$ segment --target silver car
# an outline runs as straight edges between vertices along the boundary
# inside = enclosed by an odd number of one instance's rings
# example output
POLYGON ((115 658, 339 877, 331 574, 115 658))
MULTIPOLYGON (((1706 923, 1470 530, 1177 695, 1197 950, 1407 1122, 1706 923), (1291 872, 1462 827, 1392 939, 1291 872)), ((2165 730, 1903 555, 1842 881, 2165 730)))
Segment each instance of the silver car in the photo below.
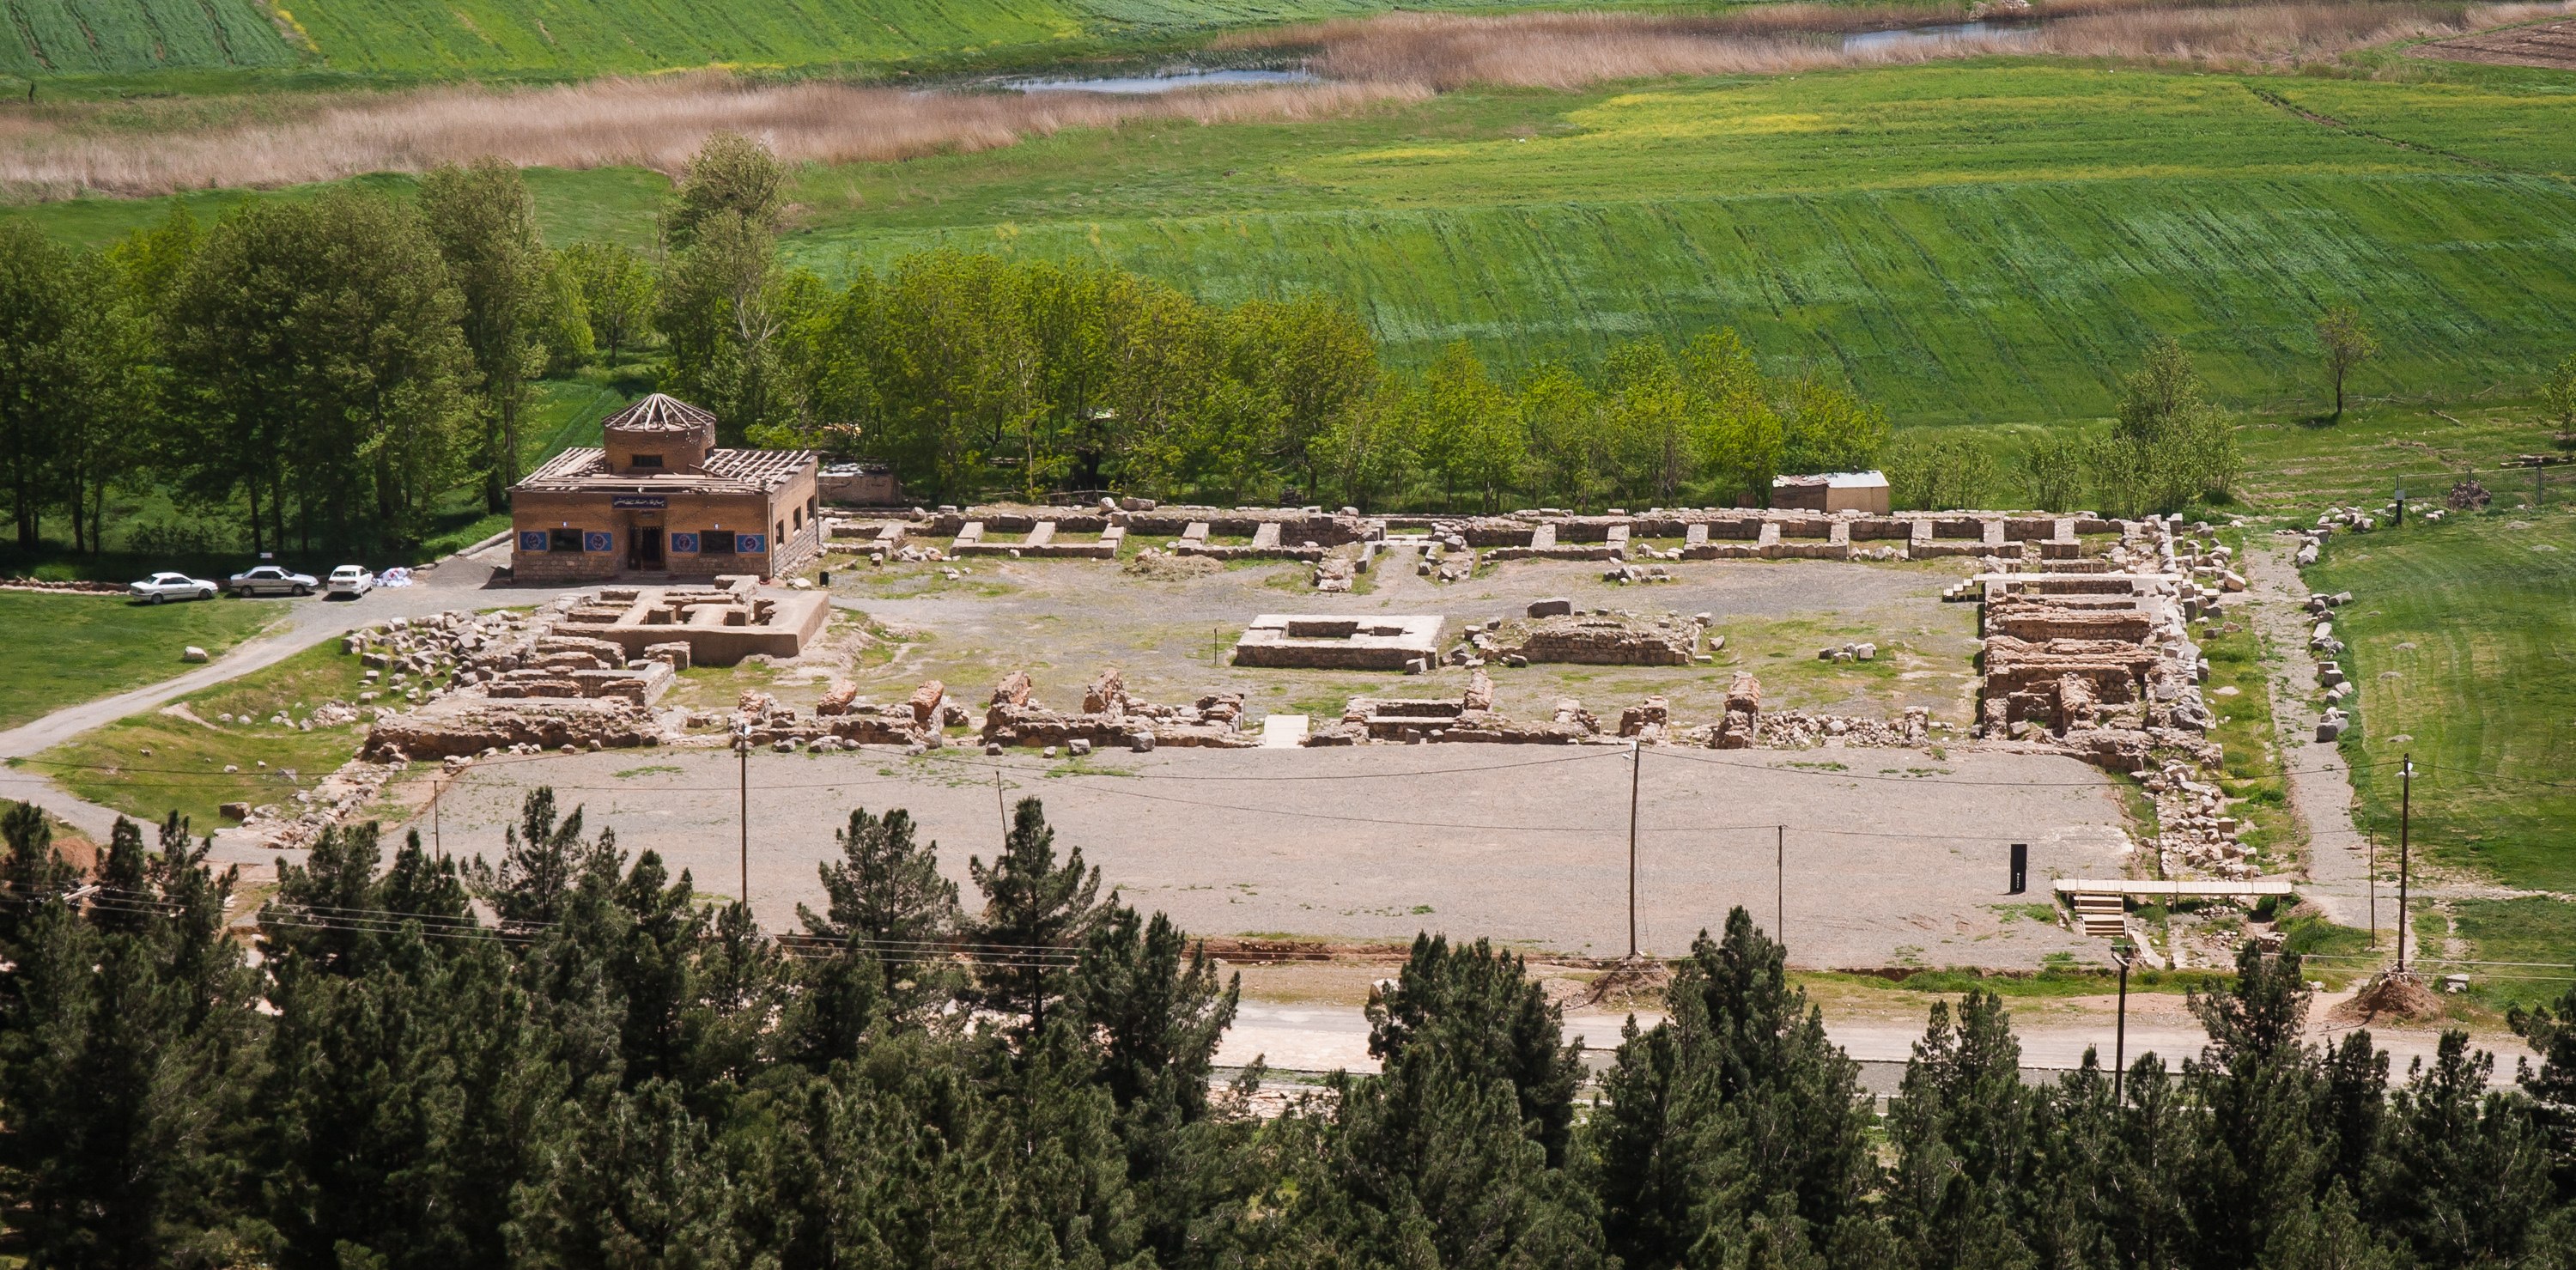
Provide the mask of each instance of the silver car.
POLYGON ((316 578, 287 570, 277 565, 260 565, 244 572, 231 575, 227 582, 228 589, 237 596, 265 595, 309 596, 319 584, 316 578))
POLYGON ((157 572, 147 579, 130 584, 129 593, 140 602, 157 604, 170 600, 212 600, 220 590, 216 583, 175 572, 157 572))

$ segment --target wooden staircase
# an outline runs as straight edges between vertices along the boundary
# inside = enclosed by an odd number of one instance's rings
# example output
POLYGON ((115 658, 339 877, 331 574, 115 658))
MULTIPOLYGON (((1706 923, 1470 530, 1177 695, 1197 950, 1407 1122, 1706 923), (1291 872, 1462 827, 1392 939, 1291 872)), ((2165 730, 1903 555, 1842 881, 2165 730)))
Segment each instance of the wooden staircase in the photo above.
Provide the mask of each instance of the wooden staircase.
POLYGON ((2125 899, 2119 894, 2077 893, 2072 899, 2078 930, 2088 937, 2117 938, 2125 930, 2125 899))

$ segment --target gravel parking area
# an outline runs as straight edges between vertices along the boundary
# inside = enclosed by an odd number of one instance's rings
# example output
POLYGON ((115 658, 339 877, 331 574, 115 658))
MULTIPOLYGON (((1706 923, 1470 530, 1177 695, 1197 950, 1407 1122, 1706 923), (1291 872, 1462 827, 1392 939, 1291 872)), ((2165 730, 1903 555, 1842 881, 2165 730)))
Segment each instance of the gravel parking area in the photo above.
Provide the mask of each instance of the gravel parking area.
MULTIPOLYGON (((791 927, 794 904, 820 902, 816 865, 834 853, 832 831, 854 807, 907 807, 940 845, 942 866, 968 890, 967 857, 996 851, 1004 798, 1040 796, 1064 846, 1077 846, 1134 905, 1167 911, 1194 932, 1401 942, 1426 929, 1584 957, 1625 953, 1630 763, 1625 747, 1416 746, 1100 755, 1076 765, 968 752, 753 755, 749 762, 750 893, 764 927, 791 927)), ((1937 760, 1924 751, 1838 748, 1796 752, 1647 749, 1639 786, 1639 945, 1670 956, 1740 903, 1771 925, 1775 901, 1775 825, 1786 824, 1785 927, 1795 963, 1815 967, 1937 966, 2036 967, 2052 952, 2099 962, 2107 945, 2077 938, 2046 919, 2052 877, 2119 873, 2126 843, 2113 787, 2097 771, 2060 756, 1956 747, 1937 760), (2031 893, 2005 895, 2007 843, 2032 844, 2031 893)), ((716 894, 738 891, 738 761, 728 752, 674 748, 479 764, 446 788, 436 825, 446 851, 494 857, 525 790, 546 782, 631 851, 654 850, 716 894)))

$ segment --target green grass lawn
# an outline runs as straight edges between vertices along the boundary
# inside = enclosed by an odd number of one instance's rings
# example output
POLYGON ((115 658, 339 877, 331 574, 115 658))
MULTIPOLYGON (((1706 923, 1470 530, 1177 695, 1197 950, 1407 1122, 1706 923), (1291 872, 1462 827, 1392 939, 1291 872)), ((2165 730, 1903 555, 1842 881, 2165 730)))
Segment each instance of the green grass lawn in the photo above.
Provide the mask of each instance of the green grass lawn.
POLYGON ((131 689, 183 673, 181 652, 192 644, 219 655, 283 614, 282 601, 229 599, 142 607, 117 597, 0 591, 0 630, 10 634, 0 645, 0 730, 14 728, 61 707, 131 689))
POLYGON ((2350 645, 2343 666, 2360 687, 2356 729, 2348 735, 2365 828, 2393 844, 2399 809, 2399 776, 2392 762, 2410 753, 2420 767, 2411 798, 2414 849, 2445 865, 2467 868, 2512 886, 2576 893, 2576 659, 2576 516, 2554 509, 2500 511, 2365 535, 2337 536, 2307 580, 2321 591, 2351 590, 2357 598, 2335 614, 2337 634, 2350 645))
POLYGON ((2473 995, 2495 1009, 2557 1001, 2576 981, 2576 903, 2537 897, 2497 901, 2458 901, 2453 906, 2455 930, 2469 943, 2471 960, 2546 964, 2507 966, 2434 966, 2435 971, 2462 970, 2472 974, 2473 995))
POLYGON ((135 817, 157 821, 174 808, 203 828, 216 826, 218 805, 232 801, 289 806, 295 788, 309 788, 354 755, 364 738, 364 723, 304 731, 266 722, 281 709, 300 720, 328 699, 354 704, 365 683, 359 657, 343 655, 335 637, 262 670, 188 696, 166 708, 128 717, 46 751, 36 766, 77 796, 135 817), (253 721, 226 724, 219 717, 227 713, 253 721), (183 707, 193 719, 169 711, 183 707))

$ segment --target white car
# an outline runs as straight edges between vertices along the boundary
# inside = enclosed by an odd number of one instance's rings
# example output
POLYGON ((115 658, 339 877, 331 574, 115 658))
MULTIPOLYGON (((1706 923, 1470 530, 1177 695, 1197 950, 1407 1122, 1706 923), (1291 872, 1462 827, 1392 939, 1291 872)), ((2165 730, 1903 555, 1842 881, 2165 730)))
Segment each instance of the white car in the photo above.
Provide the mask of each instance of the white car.
POLYGON ((362 596, 375 586, 375 575, 362 567, 354 565, 344 565, 333 570, 327 581, 327 593, 332 596, 346 596, 353 599, 362 596))
POLYGON ((170 600, 212 600, 220 590, 215 583, 174 572, 158 572, 147 579, 129 584, 129 594, 145 603, 157 604, 170 600))
POLYGON ((226 585, 234 594, 247 597, 262 594, 303 596, 311 594, 320 584, 314 577, 292 572, 276 565, 261 565, 244 572, 231 575, 226 585))

